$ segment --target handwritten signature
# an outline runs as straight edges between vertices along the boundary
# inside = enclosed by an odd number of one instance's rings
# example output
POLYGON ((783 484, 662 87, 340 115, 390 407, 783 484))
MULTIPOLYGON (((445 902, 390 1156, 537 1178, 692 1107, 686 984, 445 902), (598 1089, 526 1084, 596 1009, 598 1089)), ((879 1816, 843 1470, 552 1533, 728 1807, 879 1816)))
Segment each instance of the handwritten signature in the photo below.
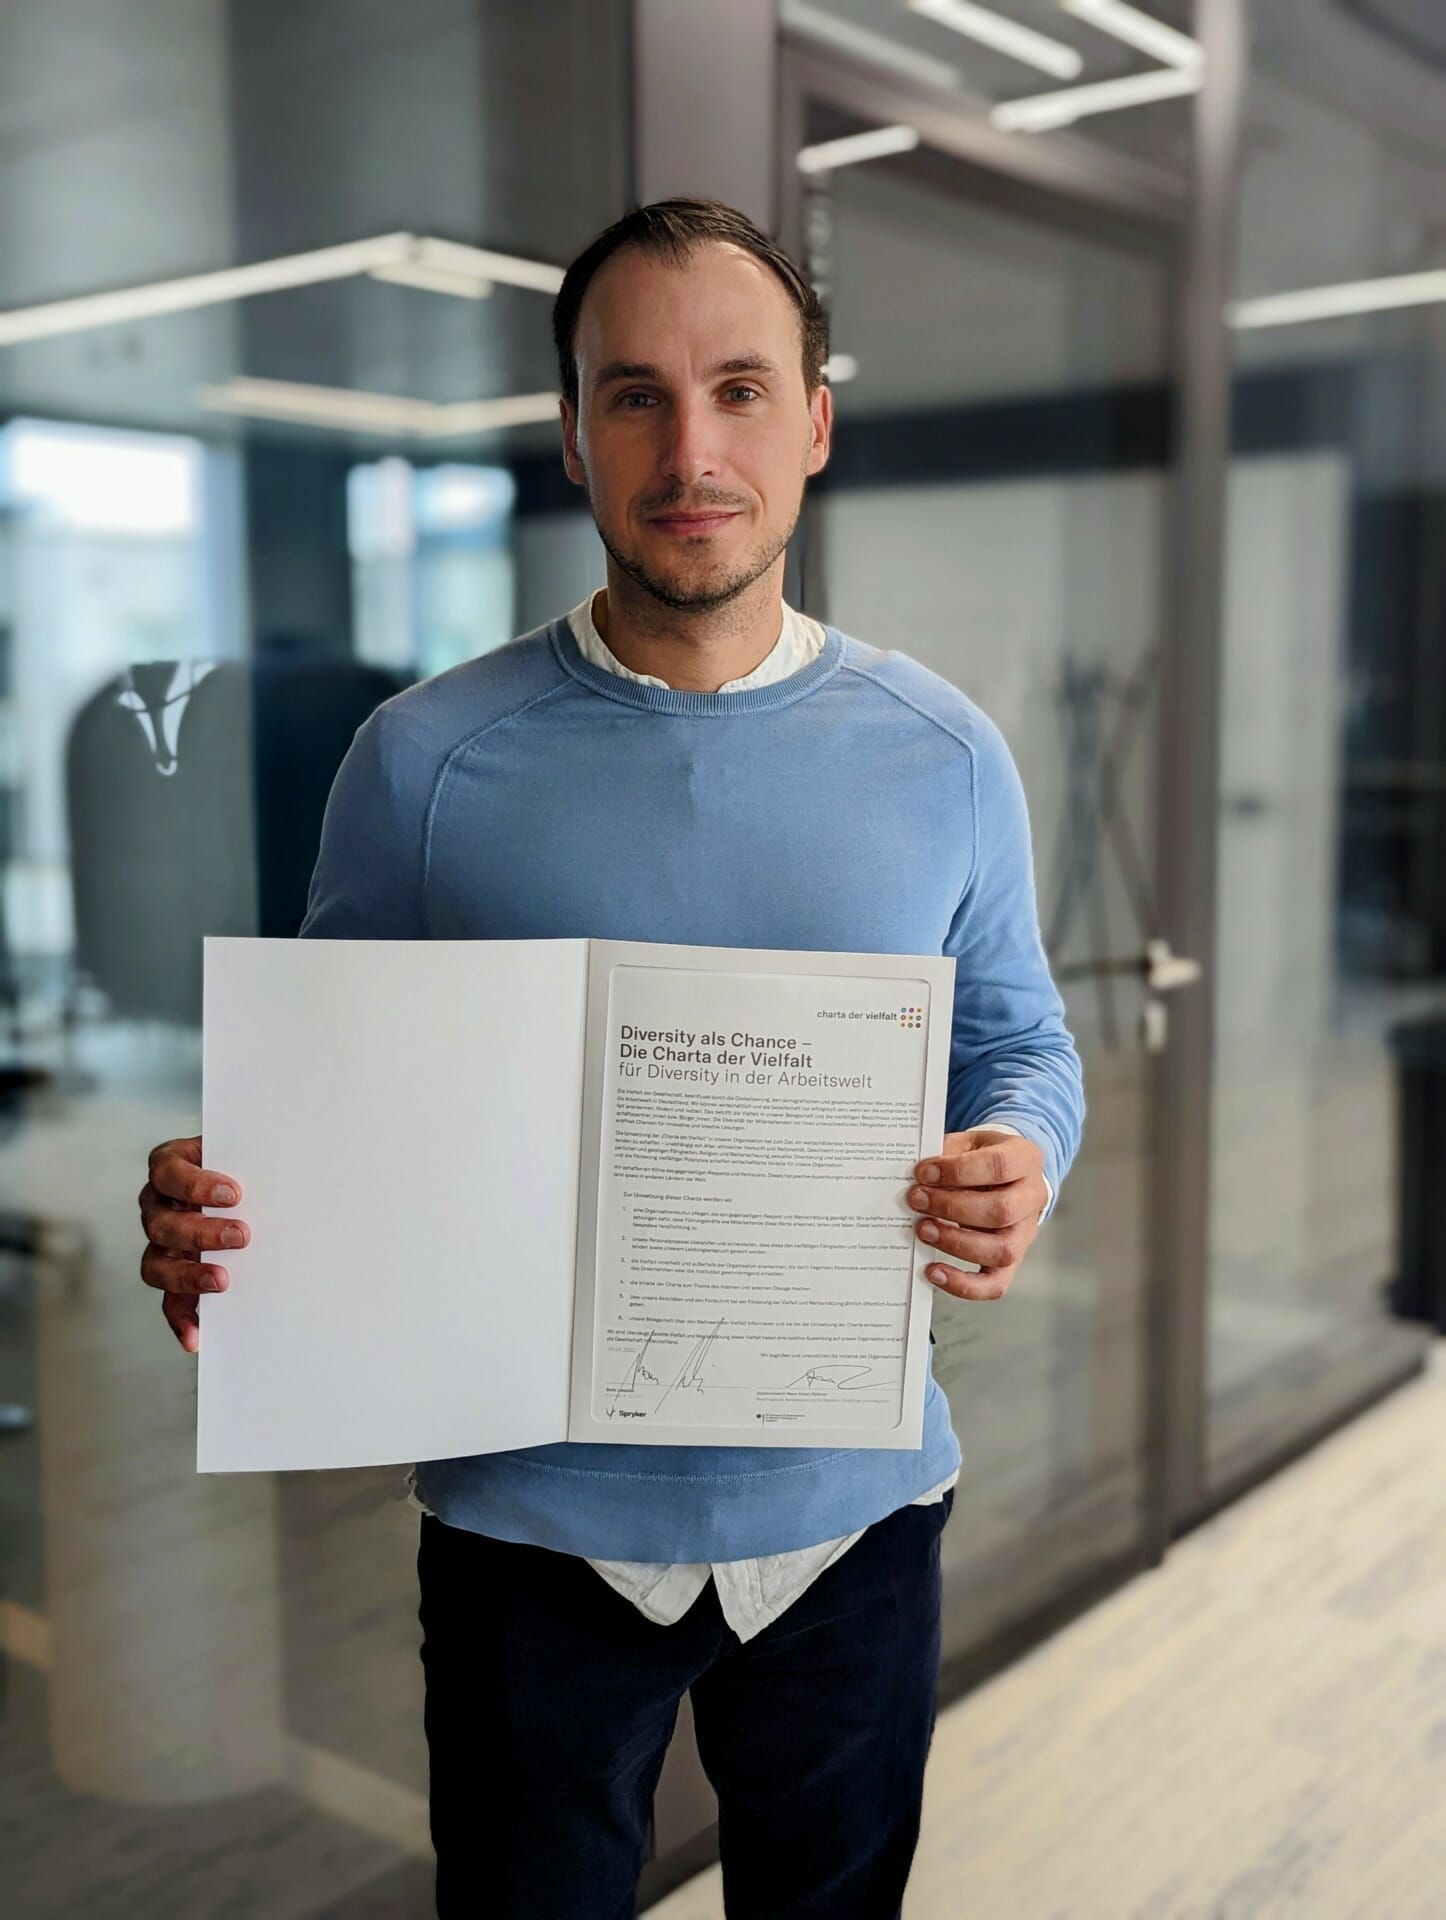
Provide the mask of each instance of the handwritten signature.
POLYGON ((643 1364, 655 1335, 655 1330, 650 1330, 622 1381, 611 1390, 612 1402, 609 1407, 609 1418, 616 1412, 616 1400, 619 1393, 635 1391, 640 1380, 648 1380, 657 1385, 657 1376, 643 1364))
MULTIPOLYGON (((818 1363, 783 1384, 772 1382, 761 1385, 734 1382, 727 1391, 789 1392, 801 1388, 846 1392, 863 1386, 874 1390, 889 1384, 875 1379, 873 1366, 818 1363)), ((702 1370, 725 1323, 721 1317, 715 1328, 694 1343, 678 1371, 651 1409, 655 1415, 674 1391, 702 1395, 710 1389, 702 1370)), ((636 1393, 643 1380, 658 1386, 661 1377, 645 1364, 657 1334, 654 1328, 647 1335, 620 1382, 610 1390, 609 1419, 615 1415, 619 1395, 636 1393)))
MULTIPOLYGON (((655 1414, 674 1390, 693 1391, 700 1394, 706 1391, 706 1384, 701 1377, 701 1370, 724 1323, 721 1318, 716 1327, 694 1344, 676 1375, 652 1408, 655 1414)), ((636 1392, 640 1381, 646 1380, 659 1385, 659 1376, 643 1364, 657 1332, 654 1328, 649 1332, 620 1383, 610 1390, 609 1418, 615 1416, 619 1394, 636 1392)))
MULTIPOLYGON (((802 1382, 811 1387, 823 1385, 845 1390, 871 1375, 873 1370, 871 1366, 864 1365, 852 1368, 841 1368, 836 1371, 818 1367, 811 1367, 792 1381, 785 1383, 781 1390, 791 1390, 802 1382)), ((878 1383, 870 1379, 868 1383, 872 1387, 878 1383)))
POLYGON ((658 1411, 674 1389, 701 1393, 706 1390, 701 1377, 702 1367, 724 1322, 721 1318, 714 1330, 695 1343, 678 1374, 660 1398, 654 1411, 658 1411))

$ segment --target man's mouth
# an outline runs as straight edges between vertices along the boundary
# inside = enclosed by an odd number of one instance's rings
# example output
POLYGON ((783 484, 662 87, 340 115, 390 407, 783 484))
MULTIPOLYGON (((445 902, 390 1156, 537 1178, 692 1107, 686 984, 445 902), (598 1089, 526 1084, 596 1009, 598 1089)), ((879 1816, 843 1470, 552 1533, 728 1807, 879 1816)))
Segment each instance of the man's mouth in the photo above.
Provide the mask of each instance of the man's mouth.
POLYGON ((684 534, 701 534, 720 529, 737 516, 736 512, 705 513, 666 514, 653 517, 652 523, 663 531, 684 534))

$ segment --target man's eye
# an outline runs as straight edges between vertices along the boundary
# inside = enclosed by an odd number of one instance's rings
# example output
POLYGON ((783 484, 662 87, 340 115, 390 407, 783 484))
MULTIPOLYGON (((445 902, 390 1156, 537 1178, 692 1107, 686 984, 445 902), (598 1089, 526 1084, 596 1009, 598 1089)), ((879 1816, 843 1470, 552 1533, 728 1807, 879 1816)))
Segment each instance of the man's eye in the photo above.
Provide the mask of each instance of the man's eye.
MULTIPOLYGON (((649 401, 654 397, 638 390, 620 396, 619 405, 625 410, 640 410, 629 406, 629 402, 636 400, 649 401)), ((758 397, 759 391, 747 385, 741 385, 728 390, 729 398, 742 394, 758 397)))

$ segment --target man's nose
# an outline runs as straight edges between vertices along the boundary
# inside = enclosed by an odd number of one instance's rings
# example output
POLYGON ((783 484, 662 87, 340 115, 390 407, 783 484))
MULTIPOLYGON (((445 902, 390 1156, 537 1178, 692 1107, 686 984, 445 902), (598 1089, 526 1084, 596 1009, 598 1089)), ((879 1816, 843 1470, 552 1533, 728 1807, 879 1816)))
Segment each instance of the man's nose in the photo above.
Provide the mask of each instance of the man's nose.
POLYGON ((669 476, 687 485, 716 470, 719 457, 717 441, 717 419, 707 402, 689 400, 676 402, 668 411, 662 455, 663 470, 669 476))

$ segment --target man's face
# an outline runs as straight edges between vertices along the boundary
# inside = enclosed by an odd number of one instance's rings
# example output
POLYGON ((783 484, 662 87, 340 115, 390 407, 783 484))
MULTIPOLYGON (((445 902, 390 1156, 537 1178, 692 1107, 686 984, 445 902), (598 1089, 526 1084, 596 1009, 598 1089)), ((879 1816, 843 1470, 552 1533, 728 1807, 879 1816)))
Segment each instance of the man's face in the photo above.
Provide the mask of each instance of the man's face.
POLYGON ((827 463, 832 399, 826 386, 807 396, 802 372, 800 317, 784 286, 764 261, 731 243, 707 243, 680 269, 626 247, 606 261, 588 287, 578 319, 574 345, 579 387, 578 409, 561 400, 568 477, 585 487, 600 537, 616 565, 660 602, 670 607, 704 609, 733 599, 769 569, 786 548, 799 516, 806 478, 827 463), (667 515, 719 515, 692 525, 667 515))

